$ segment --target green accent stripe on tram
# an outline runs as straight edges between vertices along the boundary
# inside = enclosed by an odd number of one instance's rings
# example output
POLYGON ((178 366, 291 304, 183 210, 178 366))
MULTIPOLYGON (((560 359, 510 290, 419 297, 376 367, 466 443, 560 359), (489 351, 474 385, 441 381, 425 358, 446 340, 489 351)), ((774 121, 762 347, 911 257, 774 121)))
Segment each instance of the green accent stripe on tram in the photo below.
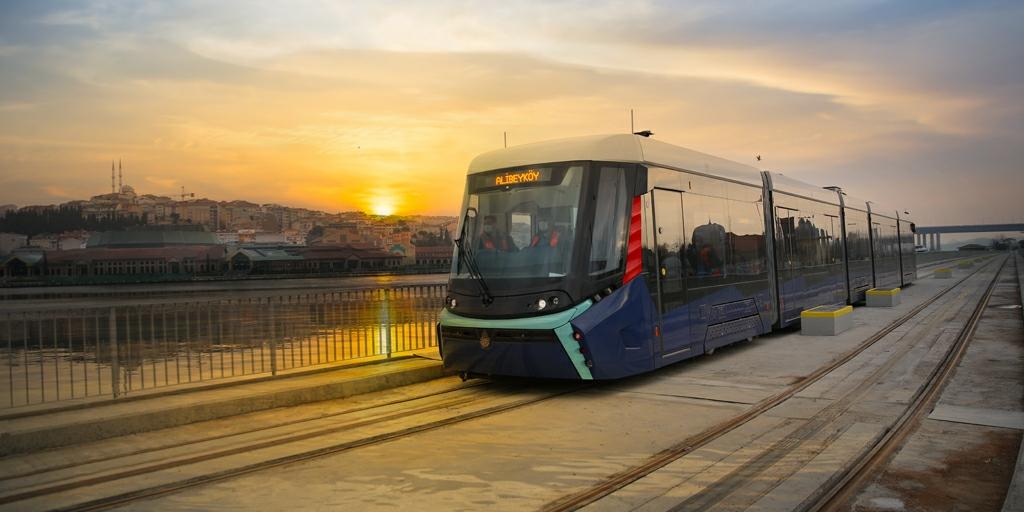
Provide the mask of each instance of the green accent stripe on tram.
POLYGON ((548 315, 509 319, 483 319, 464 317, 453 313, 446 309, 442 310, 439 319, 441 325, 460 327, 489 328, 498 329, 546 329, 554 331, 581 379, 586 380, 594 380, 590 370, 586 365, 584 355, 580 352, 578 343, 572 338, 572 328, 569 322, 583 313, 593 304, 589 299, 575 307, 561 312, 548 315))

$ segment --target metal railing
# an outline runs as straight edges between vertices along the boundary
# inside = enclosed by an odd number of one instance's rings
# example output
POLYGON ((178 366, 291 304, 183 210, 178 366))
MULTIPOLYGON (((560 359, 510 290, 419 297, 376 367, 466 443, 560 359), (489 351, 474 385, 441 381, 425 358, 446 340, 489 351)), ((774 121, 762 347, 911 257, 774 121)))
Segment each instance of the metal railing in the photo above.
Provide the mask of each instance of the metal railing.
POLYGON ((437 346, 435 326, 446 292, 445 285, 415 285, 381 289, 370 289, 264 296, 239 299, 160 303, 110 307, 90 307, 0 314, 0 409, 93 396, 117 397, 147 389, 258 374, 274 374, 300 368, 404 353, 437 346))

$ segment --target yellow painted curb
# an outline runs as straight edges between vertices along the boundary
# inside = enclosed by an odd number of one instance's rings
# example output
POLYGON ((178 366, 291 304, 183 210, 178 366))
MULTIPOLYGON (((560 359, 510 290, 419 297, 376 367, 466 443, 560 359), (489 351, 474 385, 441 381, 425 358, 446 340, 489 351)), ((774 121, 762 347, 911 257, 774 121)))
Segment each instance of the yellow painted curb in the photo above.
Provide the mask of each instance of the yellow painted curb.
POLYGON ((834 318, 846 315, 853 311, 853 307, 849 305, 832 311, 818 310, 820 308, 827 308, 833 306, 821 306, 807 310, 801 311, 801 318, 834 318))
POLYGON ((891 289, 870 289, 866 291, 867 295, 886 296, 891 296, 898 295, 901 291, 899 287, 891 289))

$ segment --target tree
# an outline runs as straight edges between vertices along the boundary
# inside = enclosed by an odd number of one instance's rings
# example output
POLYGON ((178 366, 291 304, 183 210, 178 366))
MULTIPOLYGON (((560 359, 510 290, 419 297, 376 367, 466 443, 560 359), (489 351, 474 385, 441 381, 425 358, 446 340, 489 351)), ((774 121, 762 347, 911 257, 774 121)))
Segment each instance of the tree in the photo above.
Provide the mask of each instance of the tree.
POLYGON ((63 205, 56 207, 51 207, 38 210, 26 210, 10 211, 0 219, 0 232, 8 232, 26 235, 30 237, 44 233, 58 233, 75 230, 102 231, 121 230, 134 226, 145 224, 145 217, 127 216, 118 216, 112 211, 110 216, 98 218, 94 215, 83 217, 80 207, 63 205))

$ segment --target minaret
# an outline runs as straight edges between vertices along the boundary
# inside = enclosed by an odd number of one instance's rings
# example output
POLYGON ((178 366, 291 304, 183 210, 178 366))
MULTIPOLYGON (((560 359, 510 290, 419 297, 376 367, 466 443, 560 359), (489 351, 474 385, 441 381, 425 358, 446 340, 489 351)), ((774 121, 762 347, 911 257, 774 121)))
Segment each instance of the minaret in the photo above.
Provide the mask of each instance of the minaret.
POLYGON ((123 177, 121 164, 121 160, 119 158, 118 161, 118 191, 123 190, 123 177))
POLYGON ((111 190, 112 194, 116 192, 115 187, 115 172, 114 163, 112 159, 111 168, 111 190))

